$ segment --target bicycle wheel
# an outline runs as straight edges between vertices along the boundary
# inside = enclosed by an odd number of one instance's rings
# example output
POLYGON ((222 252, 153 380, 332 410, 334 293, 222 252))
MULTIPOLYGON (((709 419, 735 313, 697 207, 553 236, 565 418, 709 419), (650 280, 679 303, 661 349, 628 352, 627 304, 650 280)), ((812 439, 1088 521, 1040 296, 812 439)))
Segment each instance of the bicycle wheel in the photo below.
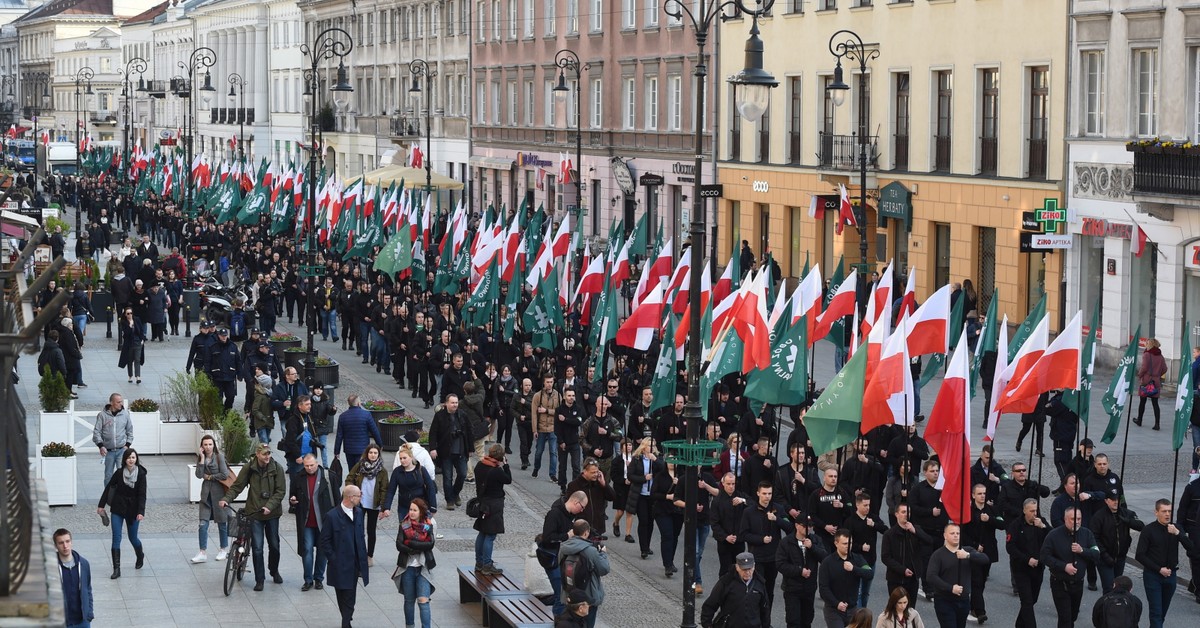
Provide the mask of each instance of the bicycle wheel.
POLYGON ((247 545, 239 544, 239 552, 237 574, 237 581, 242 581, 247 569, 249 561, 248 553, 246 550, 247 545))
POLYGON ((239 568, 238 563, 238 558, 241 554, 240 549, 240 543, 235 540, 230 549, 230 554, 227 561, 223 581, 223 589, 225 597, 231 595, 235 583, 238 579, 239 568))

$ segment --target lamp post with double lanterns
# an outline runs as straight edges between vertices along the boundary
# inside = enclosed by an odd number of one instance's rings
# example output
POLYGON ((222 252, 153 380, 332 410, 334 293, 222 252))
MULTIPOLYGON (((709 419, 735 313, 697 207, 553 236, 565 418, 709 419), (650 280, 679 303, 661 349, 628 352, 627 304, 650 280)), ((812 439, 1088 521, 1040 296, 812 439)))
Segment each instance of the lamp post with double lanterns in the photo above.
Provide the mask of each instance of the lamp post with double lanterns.
POLYGON ((125 114, 123 138, 123 155, 122 164, 124 173, 121 178, 122 196, 122 204, 129 202, 130 168, 130 137, 133 115, 133 92, 132 77, 134 73, 138 74, 138 81, 137 92, 142 93, 147 91, 143 73, 148 69, 147 61, 140 57, 134 57, 127 61, 124 69, 120 72, 123 84, 122 90, 123 104, 125 114))
POLYGON ((15 103, 14 87, 17 81, 15 75, 0 75, 0 88, 2 88, 4 93, 4 100, 2 108, 4 115, 0 120, 10 125, 15 126, 16 120, 14 119, 15 103))
MULTIPOLYGON (((770 11, 775 0, 761 0, 748 4, 743 0, 666 0, 664 13, 678 20, 686 19, 692 23, 698 51, 695 69, 694 184, 692 194, 693 207, 690 218, 691 268, 703 269, 705 226, 704 200, 701 195, 703 167, 703 133, 705 126, 705 93, 709 59, 706 47, 712 24, 728 6, 752 17, 752 24, 747 42, 744 69, 728 81, 734 86, 738 110, 745 119, 757 122, 768 106, 770 90, 779 84, 763 67, 763 43, 759 36, 757 19, 770 11)), ((692 272, 690 278, 689 298, 690 320, 687 351, 687 396, 684 411, 686 426, 686 441, 664 446, 669 461, 674 448, 676 462, 685 466, 684 484, 685 488, 683 598, 682 628, 694 628, 696 604, 695 582, 698 485, 698 466, 711 463, 710 454, 720 450, 720 443, 701 441, 700 376, 704 368, 701 359, 701 287, 701 272, 692 272)))
MULTIPOLYGON (((575 79, 573 90, 575 107, 574 113, 576 134, 575 169, 576 212, 582 212, 582 140, 580 86, 582 81, 582 73, 585 69, 590 71, 590 64, 581 65, 580 59, 576 53, 568 49, 562 49, 556 53, 555 64, 559 69, 556 86, 552 90, 556 100, 562 102, 572 90, 566 83, 566 74, 569 70, 574 73, 575 79)), ((571 112, 566 112, 569 117, 571 112)))
POLYGON ((193 109, 195 105, 195 98, 194 76, 201 68, 205 68, 205 80, 200 90, 207 105, 216 90, 212 85, 210 68, 216 63, 215 51, 207 47, 199 47, 194 50, 187 61, 179 61, 178 66, 186 72, 185 82, 177 83, 176 95, 186 100, 185 125, 185 165, 188 185, 185 194, 185 213, 189 220, 194 220, 197 213, 193 205, 193 170, 192 166, 195 116, 193 109))
POLYGON ((869 149, 867 99, 866 85, 868 61, 879 58, 879 51, 877 47, 868 47, 859 35, 853 31, 844 29, 836 32, 830 37, 829 50, 837 60, 832 82, 827 87, 835 106, 841 106, 850 87, 844 80, 843 59, 857 62, 859 68, 858 83, 858 133, 859 205, 854 214, 859 240, 859 244, 861 268, 859 276, 861 281, 867 277, 868 256, 868 244, 866 234, 867 159, 869 149))
POLYGON ((26 94, 26 104, 29 116, 34 121, 34 139, 35 143, 33 173, 33 183, 30 190, 33 195, 37 196, 38 170, 38 163, 36 145, 40 140, 40 134, 39 119, 41 115, 42 109, 50 106, 51 98, 49 91, 50 77, 45 71, 25 74, 24 81, 30 88, 32 92, 38 96, 26 94))
POLYGON ((243 160, 245 155, 244 150, 245 96, 245 79, 238 73, 234 72, 229 75, 228 80, 230 87, 228 95, 231 105, 235 102, 239 104, 238 115, 239 128, 238 145, 238 152, 237 156, 239 161, 243 160))
MULTIPOLYGON (((353 50, 353 39, 347 31, 335 26, 322 31, 315 37, 311 46, 307 42, 301 45, 301 52, 310 64, 304 73, 306 84, 303 94, 308 105, 310 149, 307 178, 308 190, 304 223, 306 262, 300 268, 300 276, 308 281, 308 287, 317 286, 324 273, 324 267, 318 264, 317 242, 313 222, 316 209, 318 154, 318 138, 320 134, 318 99, 316 95, 320 88, 320 62, 337 57, 336 83, 329 89, 334 93, 335 101, 339 109, 343 109, 353 88, 348 81, 348 71, 343 60, 353 50)), ((310 310, 306 318, 307 326, 307 335, 304 368, 304 381, 311 390, 315 385, 316 371, 314 341, 317 330, 316 315, 317 300, 309 299, 310 310)))
POLYGON ((81 118, 82 100, 84 96, 93 96, 92 81, 94 77, 94 70, 86 66, 78 70, 74 78, 75 88, 76 132, 75 136, 76 150, 76 167, 74 191, 75 218, 77 232, 82 238, 83 228, 81 220, 81 211, 79 199, 79 193, 82 165, 81 143, 83 123, 81 118))
POLYGON ((413 81, 408 93, 414 102, 414 114, 419 116, 423 92, 419 80, 424 77, 429 88, 429 95, 425 102, 425 130, 426 148, 423 160, 423 165, 426 172, 426 186, 425 190, 427 195, 432 193, 431 174, 432 161, 431 156, 431 115, 434 94, 433 81, 438 75, 436 68, 430 66, 428 62, 422 59, 415 59, 408 64, 413 81))

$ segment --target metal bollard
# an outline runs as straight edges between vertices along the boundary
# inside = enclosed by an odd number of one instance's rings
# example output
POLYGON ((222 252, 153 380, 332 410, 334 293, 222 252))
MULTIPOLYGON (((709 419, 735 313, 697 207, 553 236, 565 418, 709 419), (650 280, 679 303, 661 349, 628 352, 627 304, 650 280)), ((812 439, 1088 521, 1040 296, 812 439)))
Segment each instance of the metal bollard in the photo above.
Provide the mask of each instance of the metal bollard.
POLYGON ((111 339, 113 336, 112 330, 113 314, 113 306, 109 306, 105 308, 107 312, 106 331, 106 339, 111 339))
POLYGON ((192 334, 190 324, 190 305, 186 304, 183 307, 183 311, 185 319, 185 337, 192 338, 192 334))

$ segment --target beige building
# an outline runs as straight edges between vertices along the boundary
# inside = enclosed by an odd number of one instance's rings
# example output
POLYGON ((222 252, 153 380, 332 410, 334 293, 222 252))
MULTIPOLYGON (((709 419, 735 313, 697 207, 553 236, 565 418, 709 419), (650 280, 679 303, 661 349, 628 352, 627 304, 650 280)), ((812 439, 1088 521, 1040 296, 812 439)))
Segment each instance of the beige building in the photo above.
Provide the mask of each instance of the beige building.
MULTIPOLYGON (((806 259, 820 263, 827 278, 842 254, 848 264, 860 263, 859 235, 853 227, 835 236, 838 184, 846 184, 852 199, 859 198, 858 120, 860 97, 867 102, 867 157, 866 266, 875 271, 894 258, 899 269, 916 268, 919 300, 944 283, 972 279, 979 293, 981 311, 999 290, 1000 312, 1019 322, 1044 290, 1048 295, 1052 331, 1059 329, 1063 251, 1043 249, 1022 253, 1022 241, 1061 246, 1060 240, 1022 236, 1022 214, 1043 208, 1048 198, 1061 207, 1064 111, 1067 94, 1066 7, 1044 0, 974 1, 795 0, 775 5, 772 16, 760 20, 767 69, 779 82, 763 120, 754 125, 735 116, 733 89, 722 82, 720 177, 725 193, 720 205, 720 255, 725 258, 746 239, 757 256, 769 248, 788 276, 799 276, 806 259), (840 108, 826 87, 832 82, 837 59, 828 47, 832 35, 843 28, 857 32, 877 57, 869 60, 864 84, 856 60, 843 60, 845 82, 851 87, 840 108), (809 218, 810 200, 816 195, 823 212, 809 218)), ((735 74, 745 65, 741 43, 748 24, 737 20, 724 24, 719 77, 735 74)))

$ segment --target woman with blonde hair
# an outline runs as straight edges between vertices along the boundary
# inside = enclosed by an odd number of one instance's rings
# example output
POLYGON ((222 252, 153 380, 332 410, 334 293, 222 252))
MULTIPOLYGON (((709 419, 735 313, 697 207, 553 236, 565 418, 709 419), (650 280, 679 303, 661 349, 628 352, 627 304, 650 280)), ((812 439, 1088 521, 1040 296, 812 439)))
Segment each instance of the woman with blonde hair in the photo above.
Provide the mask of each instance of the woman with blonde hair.
POLYGON ((1162 379, 1167 371, 1166 362, 1162 355, 1159 341, 1153 338, 1146 340, 1146 349, 1137 371, 1140 398, 1137 417, 1133 422, 1141 427, 1147 399, 1151 400, 1155 421, 1152 430, 1160 430, 1160 419, 1159 396, 1162 386, 1162 379))
POLYGON ((611 467, 611 477, 607 478, 615 493, 615 499, 613 499, 614 515, 612 531, 614 537, 620 537, 621 525, 623 519, 627 537, 631 531, 633 522, 633 513, 626 510, 630 488, 630 483, 626 476, 628 466, 633 458, 634 442, 628 438, 623 438, 620 444, 618 454, 611 467))
MULTIPOLYGON (((637 521, 638 541, 643 559, 654 553, 650 548, 654 523, 652 511, 653 500, 651 493, 653 486, 653 478, 658 469, 658 462, 653 439, 648 437, 642 439, 634 451, 627 467, 625 476, 629 484, 627 503, 625 509, 626 513, 635 513, 637 521)), ((633 537, 627 534, 624 539, 628 543, 634 543, 633 537)))

